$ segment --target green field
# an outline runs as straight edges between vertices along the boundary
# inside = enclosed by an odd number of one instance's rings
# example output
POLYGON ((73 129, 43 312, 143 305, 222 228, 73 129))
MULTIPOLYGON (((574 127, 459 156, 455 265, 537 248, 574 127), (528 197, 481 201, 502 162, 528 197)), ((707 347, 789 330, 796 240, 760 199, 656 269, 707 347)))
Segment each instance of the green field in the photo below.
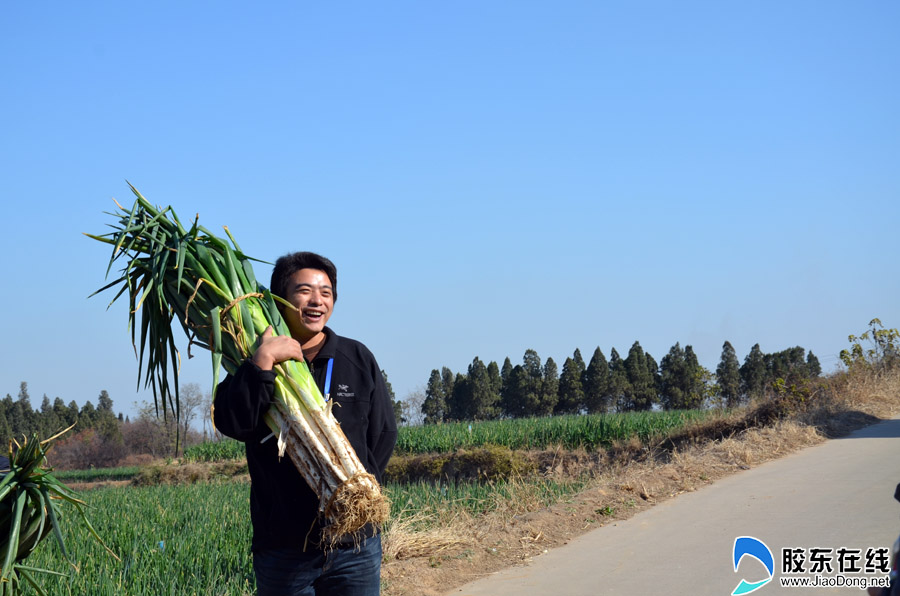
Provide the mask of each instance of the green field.
MULTIPOLYGON (((71 516, 63 520, 64 540, 80 569, 65 578, 38 576, 49 594, 106 596, 231 595, 253 594, 254 584, 250 554, 249 484, 237 482, 192 485, 104 488, 85 492, 89 516, 103 539, 123 560, 117 561, 105 552, 71 516)), ((709 411, 689 411, 570 416, 400 428, 397 454, 434 453, 488 445, 501 445, 512 449, 545 448, 553 446, 594 448, 634 437, 644 439, 659 436, 711 415, 709 411)), ((456 514, 479 516, 498 509, 541 507, 563 500, 582 489, 588 480, 557 481, 539 478, 483 482, 387 484, 383 487, 392 502, 392 520, 415 518, 415 526, 424 529, 456 514)), ((186 449, 186 461, 217 461, 244 458, 244 444, 229 439, 186 449)), ((70 572, 54 540, 45 540, 28 560, 28 566, 70 572)), ((136 467, 57 473, 63 481, 77 482, 131 478, 137 471, 136 467)))
MULTIPOLYGON (((52 595, 143 596, 221 595, 235 596, 253 593, 254 584, 250 554, 249 486, 246 482, 176 486, 107 488, 84 492, 91 521, 110 548, 122 558, 120 562, 111 557, 71 517, 63 520, 65 543, 80 569, 64 579, 37 574, 41 583, 52 595)), ((423 513, 425 523, 457 510, 476 516, 486 513, 514 498, 518 488, 505 482, 493 483, 385 485, 385 490, 392 503, 394 520, 423 513)), ((584 485, 581 481, 561 483, 538 479, 529 490, 541 504, 547 505, 575 492, 584 485)), ((69 573, 56 543, 51 539, 43 542, 28 560, 28 565, 69 573)))
POLYGON ((437 425, 401 427, 396 450, 397 454, 415 454, 453 451, 457 449, 494 445, 504 446, 513 449, 543 449, 559 446, 569 449, 580 448, 593 449, 636 437, 643 440, 662 435, 690 424, 720 414, 714 410, 688 410, 682 411, 637 412, 587 415, 574 415, 475 422, 446 423, 437 425))
MULTIPOLYGON (((72 517, 62 519, 65 545, 80 568, 65 579, 40 575, 40 580, 49 594, 112 596, 133 595, 238 595, 253 592, 252 568, 249 557, 249 485, 241 482, 203 485, 112 488, 88 491, 83 495, 89 506, 88 515, 98 532, 110 548, 121 557, 121 563, 108 555, 72 517)), ((28 561, 28 565, 63 572, 69 571, 54 540, 44 540, 28 561)))
POLYGON ((73 482, 90 482, 107 481, 128 480, 137 475, 140 471, 140 466, 124 466, 113 468, 101 468, 82 470, 56 470, 52 473, 56 478, 66 483, 73 482))
MULTIPOLYGON (((436 425, 408 426, 400 427, 395 451, 398 455, 451 452, 457 449, 497 445, 517 449, 543 449, 559 446, 569 449, 581 448, 594 449, 636 437, 643 441, 677 430, 693 422, 705 420, 712 416, 721 415, 721 411, 707 409, 561 416, 490 421, 448 423, 436 425)), ((205 443, 185 449, 184 459, 188 461, 213 461, 244 458, 244 444, 230 439, 205 443)))

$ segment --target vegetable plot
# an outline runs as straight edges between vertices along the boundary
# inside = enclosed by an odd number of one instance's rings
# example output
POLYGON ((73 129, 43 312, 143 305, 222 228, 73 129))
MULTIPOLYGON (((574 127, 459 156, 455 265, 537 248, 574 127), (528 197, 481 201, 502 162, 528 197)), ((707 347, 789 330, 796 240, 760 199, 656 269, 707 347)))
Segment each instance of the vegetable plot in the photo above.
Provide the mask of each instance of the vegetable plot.
MULTIPOLYGON (((0 469, 0 558, 2 565, 0 572, 0 596, 11 596, 19 593, 22 583, 30 584, 40 594, 45 594, 35 579, 34 573, 63 575, 53 571, 27 566, 24 561, 36 547, 52 530, 63 554, 74 568, 74 564, 64 544, 59 522, 61 516, 60 503, 67 502, 74 506, 84 526, 96 541, 103 543, 84 513, 84 504, 73 491, 53 477, 49 470, 42 467, 51 442, 65 431, 41 442, 36 436, 20 444, 14 441, 9 442, 9 464, 0 469)), ((117 560, 119 558, 103 545, 117 560)))
MULTIPOLYGON (((202 346, 212 353, 214 386, 218 384, 220 366, 233 374, 243 360, 254 354, 259 337, 270 324, 278 335, 290 335, 277 307, 295 308, 256 282, 251 263, 226 227, 229 242, 210 233, 195 220, 189 229, 184 227, 171 207, 155 208, 132 186, 136 199, 130 211, 120 205, 111 234, 87 236, 114 246, 107 274, 116 260, 125 262, 120 277, 96 292, 119 287, 111 303, 127 292, 129 303, 129 322, 139 362, 139 384, 143 371, 145 385, 152 387, 155 400, 167 399, 176 416, 179 410, 178 371, 179 354, 175 346, 173 326, 176 319, 192 345, 202 346), (174 379, 175 392, 169 391, 169 373, 174 379)), ((276 365, 275 402, 264 419, 277 438, 280 456, 286 453, 320 500, 320 510, 328 520, 322 535, 328 542, 353 533, 369 523, 380 525, 388 518, 389 506, 374 476, 366 472, 319 391, 306 363, 291 360, 276 365)))

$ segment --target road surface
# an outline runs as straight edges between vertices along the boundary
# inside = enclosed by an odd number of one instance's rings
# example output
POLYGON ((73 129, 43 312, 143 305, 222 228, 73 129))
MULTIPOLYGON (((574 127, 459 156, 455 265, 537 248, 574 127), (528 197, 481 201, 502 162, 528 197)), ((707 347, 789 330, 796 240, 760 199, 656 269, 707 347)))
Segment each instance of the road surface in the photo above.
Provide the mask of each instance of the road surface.
MULTIPOLYGON (((900 478, 900 418, 872 425, 843 438, 832 440, 717 481, 695 492, 672 498, 627 520, 592 531, 534 559, 528 566, 508 568, 449 592, 447 596, 598 596, 605 595, 730 596, 742 579, 754 583, 768 578, 766 567, 758 560, 746 556, 734 572, 733 549, 737 537, 750 536, 764 543, 773 555, 774 578, 755 591, 753 595, 788 594, 803 596, 818 594, 866 594, 858 587, 781 587, 783 549, 801 549, 807 560, 799 577, 816 578, 810 571, 810 549, 835 549, 820 558, 831 562, 834 577, 840 571, 837 550, 843 547, 864 556, 869 549, 890 547, 900 534, 900 504, 892 498, 900 478)), ((863 573, 854 577, 882 577, 863 573)))

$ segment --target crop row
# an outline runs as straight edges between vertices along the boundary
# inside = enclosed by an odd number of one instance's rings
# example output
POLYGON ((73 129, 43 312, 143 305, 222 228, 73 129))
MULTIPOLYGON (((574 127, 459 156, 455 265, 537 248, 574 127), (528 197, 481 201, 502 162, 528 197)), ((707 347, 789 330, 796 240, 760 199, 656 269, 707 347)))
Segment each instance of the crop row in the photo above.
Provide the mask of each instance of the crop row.
POLYGON ((470 423, 463 422, 401 428, 396 449, 399 454, 412 454, 442 452, 451 452, 457 449, 494 445, 504 446, 513 449, 541 449, 559 445, 567 449, 583 448, 592 449, 636 437, 642 440, 661 435, 716 414, 714 410, 685 410, 617 413, 590 415, 570 415, 539 418, 511 419, 470 423))
MULTIPOLYGON (((447 423, 437 425, 405 426, 400 428, 396 450, 397 454, 413 454, 451 452, 458 449, 494 445, 504 446, 514 449, 542 449, 554 446, 561 446, 567 449, 583 448, 593 449, 636 437, 643 440, 662 435, 717 414, 716 410, 679 410, 559 416, 539 418, 511 419, 491 421, 447 423)), ((211 461, 243 458, 245 454, 243 443, 227 439, 221 441, 205 443, 185 449, 185 459, 192 461, 211 461)))
POLYGON ((140 466, 124 466, 113 468, 96 468, 81 470, 62 470, 54 471, 53 475, 58 479, 65 482, 86 482, 105 481, 128 480, 137 475, 140 471, 140 466))

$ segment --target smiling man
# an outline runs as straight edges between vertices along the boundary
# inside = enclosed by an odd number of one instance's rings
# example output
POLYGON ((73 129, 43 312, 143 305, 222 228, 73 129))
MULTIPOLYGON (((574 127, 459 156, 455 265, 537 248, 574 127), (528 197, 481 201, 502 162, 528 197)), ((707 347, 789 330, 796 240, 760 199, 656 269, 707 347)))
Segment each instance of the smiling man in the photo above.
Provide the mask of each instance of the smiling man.
POLYGON ((279 258, 272 273, 271 290, 296 308, 280 307, 291 336, 276 336, 269 328, 251 358, 217 387, 214 409, 215 427, 226 435, 245 442, 251 483, 252 554, 259 595, 314 596, 370 596, 380 594, 381 541, 377 529, 369 526, 333 549, 323 549, 317 542, 322 522, 318 499, 288 458, 278 459, 276 442, 262 418, 272 402, 275 376, 273 365, 291 359, 305 359, 323 395, 335 402, 332 411, 365 468, 380 481, 396 441, 397 431, 391 402, 381 371, 373 355, 362 343, 336 334, 327 326, 337 298, 337 274, 333 262, 315 253, 297 252, 279 258))

